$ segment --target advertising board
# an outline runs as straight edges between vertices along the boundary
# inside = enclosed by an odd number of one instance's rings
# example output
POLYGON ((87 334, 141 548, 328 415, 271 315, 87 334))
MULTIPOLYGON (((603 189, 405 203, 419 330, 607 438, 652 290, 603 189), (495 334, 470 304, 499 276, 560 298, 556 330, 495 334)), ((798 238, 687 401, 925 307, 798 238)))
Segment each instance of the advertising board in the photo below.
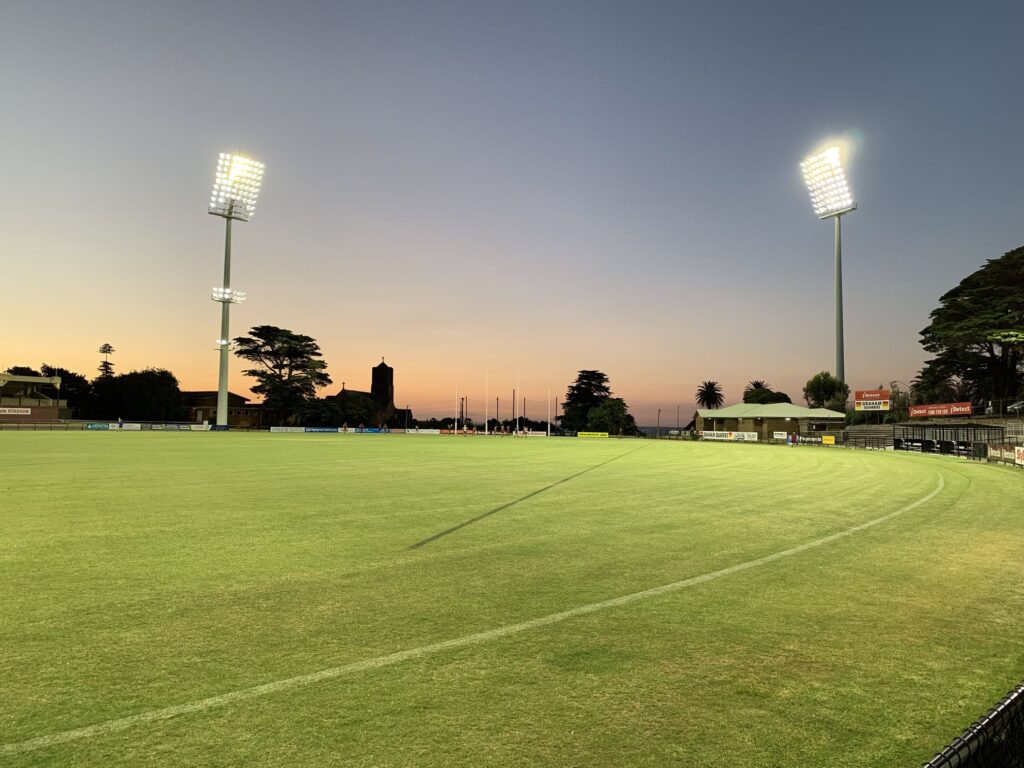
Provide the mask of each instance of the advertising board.
POLYGON ((1015 464, 1022 466, 1024 466, 1024 446, 1015 446, 1015 464))
POLYGON ((755 442, 759 439, 757 433, 753 432, 704 431, 701 431, 698 434, 702 439, 711 440, 750 442, 755 442))
POLYGON ((336 427, 305 427, 304 431, 308 433, 337 433, 340 429, 336 427))
POLYGON ((577 437, 582 438, 606 438, 610 435, 606 432, 584 432, 582 431, 577 433, 577 437))
POLYGON ((890 401, 886 400, 882 401, 868 400, 863 401, 857 400, 855 403, 855 411, 890 411, 890 401))
POLYGON ((271 426, 270 431, 273 433, 304 433, 306 428, 302 427, 281 426, 271 426))
POLYGON ((913 418, 941 417, 946 416, 971 416, 973 411, 972 406, 970 402, 959 402, 957 403, 952 403, 921 405, 910 405, 909 416, 913 418))
POLYGON ((26 416, 31 415, 31 408, 11 407, 2 407, 0 410, 0 415, 19 415, 26 416))
POLYGON ((834 446, 836 443, 835 436, 831 435, 823 435, 821 439, 822 445, 830 445, 834 446))
POLYGON ((890 390, 880 389, 878 390, 855 390, 855 411, 890 411, 891 394, 890 390))
POLYGON ((783 431, 782 432, 778 431, 773 431, 773 439, 784 440, 788 437, 787 433, 783 431))
POLYGON ((869 401, 876 401, 891 400, 891 394, 890 390, 882 389, 878 389, 874 390, 855 390, 855 400, 869 401))

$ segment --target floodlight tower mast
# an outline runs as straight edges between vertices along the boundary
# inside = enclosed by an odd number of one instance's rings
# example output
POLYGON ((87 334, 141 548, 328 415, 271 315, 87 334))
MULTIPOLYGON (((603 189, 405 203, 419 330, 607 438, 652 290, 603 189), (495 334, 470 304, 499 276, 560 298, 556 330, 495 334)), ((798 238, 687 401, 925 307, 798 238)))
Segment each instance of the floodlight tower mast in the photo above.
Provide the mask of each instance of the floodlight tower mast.
POLYGON ((817 154, 810 156, 801 163, 801 170, 810 195, 813 208, 819 219, 835 218, 835 375, 840 381, 845 382, 844 328, 843 311, 842 276, 841 216, 858 208, 853 199, 842 166, 839 147, 832 146, 817 154))
POLYGON ((245 291, 231 290, 230 285, 231 236, 232 220, 249 221, 254 213, 264 171, 264 164, 239 155, 221 153, 219 157, 208 212, 226 219, 223 285, 212 289, 212 300, 221 303, 221 333, 217 341, 220 355, 216 425, 226 430, 228 421, 228 370, 230 346, 229 323, 229 309, 231 304, 244 302, 246 295, 245 291))

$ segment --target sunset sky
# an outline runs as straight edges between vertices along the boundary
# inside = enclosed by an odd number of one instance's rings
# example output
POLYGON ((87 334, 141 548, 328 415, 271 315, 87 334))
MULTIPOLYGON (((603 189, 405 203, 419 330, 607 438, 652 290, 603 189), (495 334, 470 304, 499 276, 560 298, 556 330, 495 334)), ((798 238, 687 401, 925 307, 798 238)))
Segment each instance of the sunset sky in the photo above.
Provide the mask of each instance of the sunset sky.
MULTIPOLYGON (((267 163, 256 217, 234 228, 233 287, 248 291, 248 302, 232 311, 233 337, 260 323, 282 326, 318 339, 337 388, 369 389, 371 368, 383 356, 396 370, 396 400, 419 416, 450 414, 457 391, 470 397, 470 413, 481 418, 485 389, 506 407, 518 374, 530 416, 544 417, 546 395, 562 397, 579 368, 602 369, 642 425, 692 414, 699 381, 716 378, 734 403, 749 379, 764 379, 802 403, 801 386, 813 373, 833 368, 832 224, 815 219, 799 173, 799 161, 826 138, 844 137, 857 211, 844 218, 847 379, 853 389, 913 378, 925 357, 917 339, 940 295, 987 260, 1024 243, 1024 107, 1020 45, 1024 2, 900 2, 499 2, 8 2, 0 16, 2 313, 0 367, 49 363, 94 376, 102 343, 112 343, 117 373, 150 366, 171 369, 185 389, 216 389, 219 307, 208 297, 221 280, 224 222, 205 212, 218 152, 239 150, 267 163)), ((239 361, 232 366, 231 391, 249 394, 239 361)))

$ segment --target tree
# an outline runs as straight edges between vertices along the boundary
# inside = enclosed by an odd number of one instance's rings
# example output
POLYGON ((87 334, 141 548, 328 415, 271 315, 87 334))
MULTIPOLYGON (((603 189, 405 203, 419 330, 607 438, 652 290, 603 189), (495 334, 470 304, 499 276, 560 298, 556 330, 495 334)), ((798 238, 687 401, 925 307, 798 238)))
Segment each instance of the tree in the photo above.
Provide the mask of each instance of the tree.
POLYGON ((845 405, 850 393, 849 386, 828 372, 822 371, 811 378, 804 386, 803 393, 810 408, 825 408, 845 413, 845 405))
POLYGON ((169 370, 148 368, 141 371, 132 371, 121 375, 102 376, 96 379, 93 385, 95 396, 94 417, 106 419, 122 418, 134 421, 176 421, 182 418, 182 399, 178 381, 169 370))
POLYGON ((914 394, 924 397, 941 399, 955 394, 968 399, 994 400, 1014 398, 1024 391, 1024 259, 1023 246, 987 262, 941 297, 939 306, 930 313, 931 323, 920 332, 922 346, 936 357, 927 361, 918 376, 914 394))
POLYGON ((79 418, 86 414, 91 409, 93 394, 93 389, 92 385, 85 376, 62 368, 48 365, 44 363, 41 367, 41 375, 48 377, 61 376, 60 397, 67 401, 68 407, 77 410, 79 418))
POLYGON ((40 372, 28 366, 15 365, 6 369, 6 373, 17 376, 41 376, 40 372))
POLYGON ((109 377, 113 376, 113 372, 114 364, 109 362, 109 355, 116 351, 110 343, 105 343, 97 350, 100 354, 104 355, 104 359, 97 368, 101 377, 109 377))
POLYGON ((568 389, 565 397, 561 422, 563 429, 574 432, 586 430, 590 411, 595 407, 612 396, 607 377, 603 372, 596 370, 580 370, 578 374, 576 380, 568 389))
POLYGON ((377 427, 380 408, 377 402, 368 396, 347 391, 343 391, 340 395, 331 400, 336 404, 339 422, 336 426, 348 425, 351 429, 362 425, 370 427, 377 427))
POLYGON ((743 391, 743 402, 751 404, 792 403, 791 399, 786 393, 773 391, 767 383, 761 380, 752 380, 743 391))
POLYGON ((629 414, 627 405, 622 398, 608 397, 588 412, 586 428, 588 431, 603 432, 614 434, 634 435, 638 432, 634 417, 629 414))
POLYGON ((748 402, 747 397, 758 390, 770 390, 768 383, 762 380, 751 380, 745 388, 743 394, 744 402, 748 402))
POLYGON ((264 325, 251 328, 249 336, 235 338, 235 355, 259 365, 243 372, 259 381, 250 391, 263 396, 266 407, 277 411, 281 422, 298 417, 311 400, 315 399, 316 389, 333 383, 326 371, 327 364, 321 360, 322 354, 316 341, 310 337, 277 327, 264 325))
POLYGON ((711 408, 716 409, 721 407, 724 401, 723 391, 719 383, 711 380, 707 380, 702 382, 698 388, 695 395, 698 407, 703 408, 711 408))

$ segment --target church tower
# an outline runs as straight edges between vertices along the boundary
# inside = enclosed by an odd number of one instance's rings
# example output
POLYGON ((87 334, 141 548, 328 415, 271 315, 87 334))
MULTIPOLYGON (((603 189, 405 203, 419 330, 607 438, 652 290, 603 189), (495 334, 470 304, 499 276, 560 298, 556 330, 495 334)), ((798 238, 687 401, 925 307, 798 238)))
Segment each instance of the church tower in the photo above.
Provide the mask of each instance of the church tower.
POLYGON ((389 408, 394 406, 394 369, 386 364, 383 357, 380 363, 372 369, 371 396, 384 408, 389 408))

